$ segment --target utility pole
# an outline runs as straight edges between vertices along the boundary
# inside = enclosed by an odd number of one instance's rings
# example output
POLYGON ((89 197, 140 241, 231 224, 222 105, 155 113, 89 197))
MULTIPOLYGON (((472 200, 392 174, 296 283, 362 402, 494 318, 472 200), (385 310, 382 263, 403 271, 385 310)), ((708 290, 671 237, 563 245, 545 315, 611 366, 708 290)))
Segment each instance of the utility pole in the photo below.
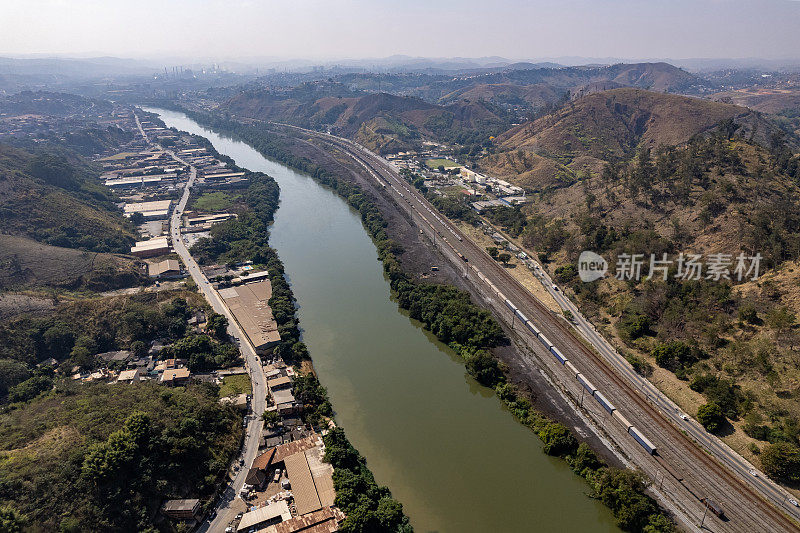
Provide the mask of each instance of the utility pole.
POLYGON ((707 514, 708 508, 708 503, 706 502, 704 502, 705 506, 704 513, 702 518, 701 523, 699 526, 699 528, 703 528, 704 521, 707 514))
POLYGON ((583 400, 585 391, 586 389, 582 385, 581 390, 580 407, 582 407, 583 400))

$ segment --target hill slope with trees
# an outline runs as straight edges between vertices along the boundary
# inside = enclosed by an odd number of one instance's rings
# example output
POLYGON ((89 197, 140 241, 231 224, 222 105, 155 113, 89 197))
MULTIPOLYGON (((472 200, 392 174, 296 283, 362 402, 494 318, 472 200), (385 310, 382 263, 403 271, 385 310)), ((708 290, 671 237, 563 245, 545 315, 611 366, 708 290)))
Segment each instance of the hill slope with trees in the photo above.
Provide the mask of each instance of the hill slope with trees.
POLYGON ((7 234, 25 236, 46 244, 96 252, 116 252, 127 253, 135 239, 134 229, 115 205, 113 195, 96 179, 101 172, 82 157, 67 151, 42 151, 34 153, 0 144, 0 231, 7 234))

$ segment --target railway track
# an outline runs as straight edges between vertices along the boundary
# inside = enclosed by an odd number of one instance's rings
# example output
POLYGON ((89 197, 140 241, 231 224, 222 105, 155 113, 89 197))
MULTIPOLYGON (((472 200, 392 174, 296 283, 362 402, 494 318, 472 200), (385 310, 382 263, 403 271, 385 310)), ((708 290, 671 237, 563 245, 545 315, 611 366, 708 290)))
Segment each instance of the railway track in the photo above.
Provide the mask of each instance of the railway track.
MULTIPOLYGON (((569 360, 581 365, 580 372, 590 377, 595 384, 612 395, 617 404, 625 407, 628 417, 634 419, 638 428, 658 442, 659 457, 651 459, 665 466, 661 472, 667 471, 685 492, 683 496, 695 499, 707 497, 724 502, 730 521, 718 523, 726 530, 755 531, 800 531, 800 527, 795 522, 693 441, 669 420, 602 356, 585 345, 562 319, 556 316, 532 295, 512 276, 484 251, 436 212, 427 200, 373 154, 352 142, 288 125, 281 125, 301 130, 349 156, 366 169, 381 187, 390 189, 387 193, 400 197, 394 200, 414 218, 415 212, 456 254, 454 261, 472 264, 515 302, 541 329, 545 335, 558 340, 557 344, 569 360), (454 242, 447 239, 450 234, 455 238, 454 242)), ((702 504, 698 501, 695 506, 702 512, 702 504)), ((531 333, 522 328, 528 337, 531 333)))

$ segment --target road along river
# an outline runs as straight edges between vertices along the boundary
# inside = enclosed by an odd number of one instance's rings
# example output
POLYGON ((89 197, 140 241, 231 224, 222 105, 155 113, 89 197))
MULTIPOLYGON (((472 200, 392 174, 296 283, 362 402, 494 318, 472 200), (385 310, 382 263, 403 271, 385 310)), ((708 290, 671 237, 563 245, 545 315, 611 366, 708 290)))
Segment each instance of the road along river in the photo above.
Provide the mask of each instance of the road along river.
POLYGON ((403 504, 417 532, 553 531, 618 532, 609 510, 586 496, 590 488, 561 461, 542 454, 540 440, 505 410, 492 392, 469 377, 455 354, 403 314, 392 300, 375 248, 356 213, 344 201, 306 175, 263 157, 248 145, 216 134, 179 113, 157 109, 146 109, 159 114, 166 125, 207 137, 218 151, 233 158, 239 166, 271 175, 281 186, 281 201, 269 240, 282 259, 300 308, 299 319, 319 378, 327 388, 336 412, 336 422, 344 427, 351 442, 364 455, 379 484, 386 484, 403 504))

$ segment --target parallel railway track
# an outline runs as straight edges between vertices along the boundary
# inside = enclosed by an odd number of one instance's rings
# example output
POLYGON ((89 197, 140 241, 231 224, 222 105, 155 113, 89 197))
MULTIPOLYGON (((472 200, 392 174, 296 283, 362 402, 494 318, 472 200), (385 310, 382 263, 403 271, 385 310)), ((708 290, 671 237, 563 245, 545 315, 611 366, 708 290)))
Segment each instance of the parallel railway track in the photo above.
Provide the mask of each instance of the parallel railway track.
MULTIPOLYGON (((652 459, 667 467, 661 469, 670 473, 676 484, 685 490, 684 499, 687 495, 693 498, 709 497, 723 502, 731 521, 719 524, 727 530, 754 531, 800 531, 797 523, 766 500, 763 496, 720 463, 662 415, 647 399, 602 356, 591 349, 575 336, 575 332, 561 318, 554 315, 519 282, 485 252, 436 211, 418 192, 375 156, 352 142, 293 126, 281 124, 301 131, 316 138, 349 156, 366 169, 382 187, 389 186, 397 204, 414 218, 415 214, 424 220, 456 254, 452 259, 459 265, 459 257, 473 264, 516 304, 550 339, 556 339, 555 343, 569 360, 580 366, 581 373, 588 375, 597 386, 614 397, 615 405, 622 406, 628 418, 634 419, 637 426, 657 442, 660 457, 652 459), (456 237, 452 241, 447 236, 456 237)), ((521 336, 531 337, 526 328, 522 328, 521 336)))

